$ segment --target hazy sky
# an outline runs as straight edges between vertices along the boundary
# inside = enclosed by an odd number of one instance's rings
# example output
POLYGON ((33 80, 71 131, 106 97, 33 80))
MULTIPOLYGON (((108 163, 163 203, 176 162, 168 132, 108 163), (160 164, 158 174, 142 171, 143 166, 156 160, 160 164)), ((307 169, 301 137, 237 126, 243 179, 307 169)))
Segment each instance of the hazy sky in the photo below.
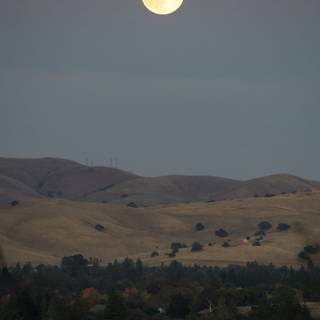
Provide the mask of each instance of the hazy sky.
POLYGON ((278 172, 287 172, 320 180, 320 0, 185 0, 182 9, 170 16, 156 16, 146 11, 140 0, 0 0, 0 156, 23 157, 36 157, 51 156, 67 158, 83 162, 87 156, 97 164, 105 164, 111 156, 118 156, 122 168, 144 175, 157 175, 173 173, 194 174, 207 174, 240 178, 248 178, 278 172))

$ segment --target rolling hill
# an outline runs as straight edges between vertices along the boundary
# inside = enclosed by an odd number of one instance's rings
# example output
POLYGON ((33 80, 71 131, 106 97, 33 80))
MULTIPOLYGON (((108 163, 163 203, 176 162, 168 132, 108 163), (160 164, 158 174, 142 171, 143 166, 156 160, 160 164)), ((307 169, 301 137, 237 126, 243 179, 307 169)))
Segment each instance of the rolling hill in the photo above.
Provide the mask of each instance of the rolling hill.
POLYGON ((34 159, 14 159, 0 158, 0 204, 5 204, 14 200, 23 200, 40 197, 60 198, 74 201, 124 203, 134 202, 141 206, 149 206, 187 202, 222 200, 251 197, 255 195, 262 196, 269 194, 277 194, 295 192, 309 192, 320 187, 319 183, 310 181, 291 175, 274 175, 245 181, 209 176, 191 176, 177 175, 157 177, 141 177, 119 169, 104 167, 90 167, 68 160, 52 158, 34 159))
MULTIPOLYGON (((305 245, 319 243, 320 205, 320 192, 276 196, 272 198, 250 198, 222 201, 213 203, 201 202, 160 207, 130 208, 123 204, 107 204, 76 202, 59 199, 36 199, 22 203, 14 207, 0 207, 0 237, 6 262, 14 265, 17 261, 25 262, 58 264, 62 256, 81 253, 88 257, 99 257, 106 263, 114 259, 129 256, 133 258, 141 257, 148 265, 157 265, 173 261, 168 255, 171 242, 178 241, 187 244, 188 248, 181 250, 175 258, 187 264, 199 263, 213 265, 240 264, 255 260, 261 263, 287 264, 296 266, 302 263, 296 256, 305 245), (259 247, 253 246, 257 224, 262 221, 269 221, 273 226, 259 247), (204 245, 204 252, 190 252, 190 246, 195 240, 204 245), (215 235, 215 230, 223 227, 229 234, 228 238, 220 238, 215 235), (289 230, 281 232, 276 228, 279 223, 285 223, 291 226, 289 230), (205 225, 204 231, 197 232, 195 226, 199 221, 205 225), (159 252, 159 256, 151 259, 151 253, 155 250, 159 252), (230 240, 227 248, 221 246, 225 240, 230 240), (104 229, 96 230, 96 224, 102 225, 104 229), (251 240, 245 244, 244 239, 249 236, 251 240)), ((315 261, 319 262, 319 257, 315 255, 315 261)))
POLYGON ((0 175, 0 203, 7 204, 16 199, 22 200, 23 201, 32 198, 42 197, 35 190, 22 182, 13 178, 5 176, 0 175))
POLYGON ((217 195, 217 199, 228 199, 243 198, 255 196, 278 195, 283 193, 306 192, 310 192, 318 187, 315 183, 301 178, 296 176, 285 174, 278 174, 249 180, 242 183, 233 189, 227 192, 223 192, 217 195))
POLYGON ((166 204, 184 202, 209 201, 222 191, 232 190, 232 189, 241 184, 241 182, 235 180, 223 178, 207 176, 180 176, 168 176, 149 178, 141 178, 123 182, 109 189, 90 194, 85 200, 90 201, 100 202, 104 200, 123 203, 134 202, 139 205, 148 205, 166 204))
POLYGON ((24 189, 29 188, 28 198, 43 196, 63 198, 71 200, 81 200, 91 193, 104 190, 124 181, 137 178, 136 175, 120 170, 114 168, 100 167, 88 167, 72 161, 61 159, 52 158, 34 159, 10 159, 0 158, 0 175, 14 179, 16 188, 14 193, 10 193, 10 188, 7 182, 2 179, 0 181, 0 203, 6 203, 8 199, 13 200, 22 200, 26 198, 21 195, 28 196, 24 189))

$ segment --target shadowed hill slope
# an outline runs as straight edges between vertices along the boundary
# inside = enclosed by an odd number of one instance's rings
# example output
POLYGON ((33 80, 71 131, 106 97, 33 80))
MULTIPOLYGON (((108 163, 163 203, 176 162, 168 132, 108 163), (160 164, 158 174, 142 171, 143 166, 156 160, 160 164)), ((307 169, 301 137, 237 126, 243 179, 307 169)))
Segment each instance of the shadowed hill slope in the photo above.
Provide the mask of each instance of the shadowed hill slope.
POLYGON ((316 184, 307 180, 291 175, 280 174, 244 181, 240 181, 223 178, 207 176, 169 176, 150 178, 141 178, 123 182, 109 189, 90 194, 84 199, 87 201, 101 202, 102 201, 127 203, 132 201, 140 205, 147 205, 166 204, 184 202, 236 199, 256 196, 277 195, 284 193, 303 192, 310 192, 318 188, 316 184))
POLYGON ((11 184, 15 184, 15 192, 10 192, 13 188, 3 179, 0 180, 0 199, 24 199, 23 195, 30 197, 41 196, 57 197, 74 200, 79 200, 91 193, 109 188, 114 185, 130 179, 138 177, 133 174, 113 168, 101 167, 88 167, 72 161, 61 159, 50 158, 36 159, 6 159, 0 158, 0 174, 13 179, 11 184), (25 192, 28 187, 29 193, 25 192))
POLYGON ((10 159, 0 158, 0 204, 5 204, 13 200, 23 200, 40 196, 90 202, 106 202, 125 203, 134 202, 140 206, 158 205, 175 203, 217 200, 251 197, 255 195, 262 196, 269 194, 277 194, 295 192, 309 192, 320 185, 297 177, 288 175, 276 175, 244 181, 208 176, 189 176, 177 175, 147 178, 138 176, 119 169, 104 167, 90 167, 68 160, 52 158, 34 159, 10 159))
POLYGON ((276 195, 283 193, 302 192, 310 192, 318 187, 315 183, 292 175, 284 174, 280 174, 278 175, 273 175, 249 180, 242 183, 232 190, 218 195, 218 199, 225 199, 242 198, 255 196, 276 195))
POLYGON ((135 175, 115 168, 99 167, 88 167, 82 166, 80 167, 73 168, 63 172, 58 172, 47 177, 41 187, 40 192, 51 196, 74 200, 83 200, 92 194, 105 190, 107 190, 120 183, 137 178, 135 175))
POLYGON ((230 190, 241 184, 241 182, 235 180, 223 178, 206 176, 180 176, 167 176, 151 178, 141 178, 124 182, 104 191, 93 193, 86 198, 87 201, 102 201, 104 200, 118 202, 130 202, 132 201, 140 205, 151 205, 184 202, 207 201, 213 199, 219 192, 230 190))
POLYGON ((71 169, 78 168, 82 167, 82 165, 72 161, 61 159, 52 158, 32 159, 24 159, 4 158, 0 158, 0 174, 13 178, 36 190, 40 190, 43 184, 45 179, 49 176, 61 172, 65 172, 71 169))
POLYGON ((5 176, 0 176, 0 204, 7 204, 12 201, 15 200, 28 200, 26 199, 41 197, 35 190, 21 182, 13 178, 5 176))

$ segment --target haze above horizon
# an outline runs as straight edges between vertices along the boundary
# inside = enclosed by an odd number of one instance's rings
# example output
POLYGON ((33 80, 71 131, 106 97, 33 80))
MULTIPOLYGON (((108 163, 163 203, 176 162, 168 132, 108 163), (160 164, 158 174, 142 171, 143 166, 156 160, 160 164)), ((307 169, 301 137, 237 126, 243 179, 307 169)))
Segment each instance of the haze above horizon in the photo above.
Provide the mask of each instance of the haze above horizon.
POLYGON ((319 180, 320 149, 318 140, 320 135, 320 43, 318 39, 320 27, 320 2, 316 0, 303 1, 297 0, 263 1, 245 0, 215 1, 209 0, 189 1, 175 14, 165 17, 148 14, 139 0, 91 0, 50 1, 46 0, 3 0, 0 4, 0 156, 25 158, 50 156, 71 159, 83 163, 88 159, 95 165, 110 165, 110 157, 118 157, 120 168, 146 176, 170 174, 210 175, 244 179, 282 172, 319 180))

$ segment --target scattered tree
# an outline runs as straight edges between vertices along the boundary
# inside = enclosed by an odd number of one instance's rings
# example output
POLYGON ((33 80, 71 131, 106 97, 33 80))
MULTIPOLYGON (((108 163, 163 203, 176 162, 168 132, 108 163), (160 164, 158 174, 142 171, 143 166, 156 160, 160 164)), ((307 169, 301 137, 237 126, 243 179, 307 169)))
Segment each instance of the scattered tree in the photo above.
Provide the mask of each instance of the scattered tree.
POLYGON ((315 254, 319 252, 320 251, 320 247, 317 245, 308 245, 304 247, 304 251, 307 253, 313 255, 311 254, 315 254))
POLYGON ((259 230, 257 231, 256 231, 254 235, 257 236, 266 236, 266 232, 263 230, 259 230))
POLYGON ((272 224, 267 221, 262 221, 264 222, 260 222, 258 225, 258 228, 261 230, 266 231, 272 229, 272 224))
POLYGON ((300 259, 308 261, 311 260, 310 255, 306 252, 303 250, 298 254, 298 256, 300 259))
POLYGON ((203 250, 203 246, 198 242, 194 242, 192 245, 191 250, 191 252, 199 252, 203 250))
POLYGON ((230 247, 230 243, 228 241, 224 241, 222 245, 222 247, 226 247, 224 248, 230 247))
POLYGON ((10 203, 11 206, 15 206, 19 205, 19 201, 15 200, 11 202, 10 203))
POLYGON ((127 204, 128 207, 133 208, 138 208, 138 205, 136 203, 132 202, 131 202, 127 204))
POLYGON ((217 234, 215 235, 222 238, 230 236, 229 235, 229 234, 225 229, 221 228, 217 230, 216 230, 215 234, 217 234))
POLYGON ((196 231, 199 231, 197 232, 204 230, 205 228, 205 226, 201 223, 197 223, 196 226, 196 231))
POLYGON ((275 197, 275 194, 270 193, 266 193, 265 196, 265 197, 269 198, 270 197, 275 197))
POLYGON ((171 246, 172 251, 177 252, 179 251, 179 249, 187 248, 187 245, 183 243, 177 242, 173 242, 172 241, 171 246))
POLYGON ((153 251, 151 254, 151 256, 152 258, 160 256, 158 255, 160 254, 156 251, 153 251))
POLYGON ((286 231, 290 229, 291 227, 291 226, 285 223, 279 223, 277 227, 277 230, 280 231, 286 231))
POLYGON ((105 230, 105 227, 104 226, 100 224, 96 224, 95 227, 96 230, 101 232, 105 230))

